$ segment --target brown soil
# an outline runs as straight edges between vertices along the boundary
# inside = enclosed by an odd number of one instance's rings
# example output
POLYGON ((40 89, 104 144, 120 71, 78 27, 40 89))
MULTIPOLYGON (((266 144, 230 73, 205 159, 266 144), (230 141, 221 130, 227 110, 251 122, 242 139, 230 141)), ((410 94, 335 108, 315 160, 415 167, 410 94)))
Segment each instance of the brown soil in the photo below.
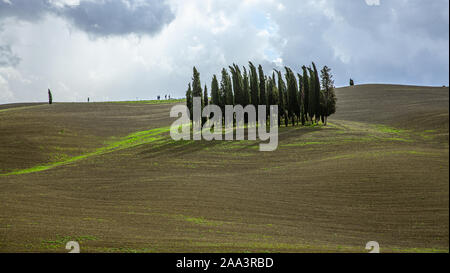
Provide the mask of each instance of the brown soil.
POLYGON ((365 85, 338 89, 338 109, 327 127, 280 128, 279 149, 273 152, 258 152, 257 143, 246 141, 236 142, 206 141, 174 142, 168 137, 112 152, 95 155, 67 164, 28 174, 4 175, 11 172, 49 163, 88 153, 134 132, 169 126, 172 120, 169 116, 170 105, 125 104, 121 103, 63 103, 35 105, 0 111, 0 187, 0 252, 65 252, 65 243, 70 240, 79 240, 82 252, 263 252, 365 252, 366 241, 378 241, 382 252, 412 252, 449 251, 449 179, 448 116, 449 88, 439 88, 381 85, 365 85))

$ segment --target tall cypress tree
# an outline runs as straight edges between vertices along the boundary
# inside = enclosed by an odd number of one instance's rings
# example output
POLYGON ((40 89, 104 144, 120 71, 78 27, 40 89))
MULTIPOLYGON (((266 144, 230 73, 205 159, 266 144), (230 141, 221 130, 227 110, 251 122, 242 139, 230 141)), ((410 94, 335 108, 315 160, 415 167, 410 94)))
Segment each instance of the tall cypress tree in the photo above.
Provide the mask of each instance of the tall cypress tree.
POLYGON ((302 125, 305 125, 305 116, 304 97, 304 92, 303 79, 302 75, 298 74, 299 87, 298 100, 300 113, 300 117, 302 125))
POLYGON ((249 80, 246 68, 244 66, 243 68, 243 72, 244 70, 242 81, 243 79, 243 105, 244 107, 250 104, 250 91, 249 80))
MULTIPOLYGON (((193 71, 192 93, 193 98, 198 97, 199 97, 201 102, 200 113, 202 113, 204 106, 203 92, 202 91, 200 79, 200 74, 194 66, 193 71)), ((206 121, 206 118, 203 118, 202 116, 201 121, 203 125, 206 121)))
POLYGON ((309 109, 308 113, 311 120, 312 122, 316 112, 316 108, 315 83, 314 74, 313 70, 309 67, 308 66, 309 78, 309 82, 308 80, 309 88, 309 109))
POLYGON ((295 75, 290 68, 286 67, 285 68, 286 72, 285 76, 287 84, 287 91, 289 100, 288 101, 288 107, 289 115, 291 119, 293 127, 294 125, 295 127, 295 120, 297 117, 297 122, 298 124, 299 111, 298 104, 299 106, 298 99, 298 93, 297 80, 295 76, 295 75))
POLYGON ((204 102, 204 107, 206 107, 209 103, 209 98, 207 89, 207 85, 205 83, 204 92, 203 98, 204 102))
POLYGON ((223 91, 223 108, 222 112, 224 113, 225 105, 234 105, 234 98, 232 89, 232 85, 230 77, 227 70, 224 68, 223 67, 222 74, 221 84, 221 88, 223 91))
POLYGON ((193 71, 193 76, 192 91, 193 97, 200 97, 201 99, 202 107, 201 105, 202 110, 204 106, 203 96, 202 91, 200 79, 200 74, 194 66, 193 71))
POLYGON ((237 65, 233 64, 233 66, 229 66, 231 74, 232 74, 232 79, 235 103, 237 105, 243 105, 244 107, 243 88, 243 81, 240 69, 237 65))
POLYGON ((269 77, 268 82, 268 89, 267 87, 268 93, 268 103, 269 107, 272 105, 278 105, 279 103, 278 89, 276 84, 275 77, 275 72, 273 72, 272 77, 269 77))
POLYGON ((189 83, 188 86, 188 90, 186 92, 186 106, 187 106, 189 110, 190 119, 192 122, 193 118, 193 99, 192 94, 191 83, 189 83))
POLYGON ((286 97, 286 85, 284 81, 283 80, 281 71, 275 71, 277 72, 278 80, 278 87, 279 115, 278 124, 281 125, 281 119, 282 117, 285 121, 285 125, 287 126, 288 118, 288 116, 286 112, 287 110, 287 105, 285 97, 286 97))
POLYGON ((319 120, 321 116, 320 97, 321 88, 320 85, 320 79, 318 73, 318 71, 313 61, 312 63, 314 74, 314 78, 315 82, 314 85, 315 91, 314 91, 316 107, 315 112, 316 117, 316 121, 318 121, 319 120))
MULTIPOLYGON (((276 83, 275 78, 275 74, 273 71, 272 77, 269 77, 267 83, 267 87, 268 103, 269 107, 273 105, 278 105, 279 103, 278 89, 276 83)), ((279 121, 279 117, 278 115, 278 119, 279 121)))
POLYGON ((324 122, 325 127, 327 124, 327 117, 335 113, 336 109, 336 98, 334 90, 334 82, 333 77, 331 73, 331 69, 326 66, 324 66, 324 67, 321 71, 321 80, 323 89, 323 99, 322 103, 324 122))
POLYGON ((250 77, 250 91, 251 103, 256 109, 257 110, 259 103, 259 88, 258 75, 256 69, 256 68, 250 61, 249 63, 249 67, 250 67, 249 71, 250 77))
POLYGON ((220 105, 220 101, 219 86, 217 78, 215 74, 214 73, 213 78, 211 84, 211 100, 212 104, 219 106, 220 105))
POLYGON ((259 76, 259 90, 260 94, 259 101, 259 105, 265 105, 267 106, 266 87, 266 79, 264 74, 263 69, 261 65, 260 64, 258 68, 259 76))
POLYGON ((305 118, 308 119, 307 115, 309 114, 309 91, 310 93, 309 86, 309 79, 307 70, 306 66, 302 66, 303 76, 302 75, 303 85, 304 98, 303 102, 304 108, 305 118))

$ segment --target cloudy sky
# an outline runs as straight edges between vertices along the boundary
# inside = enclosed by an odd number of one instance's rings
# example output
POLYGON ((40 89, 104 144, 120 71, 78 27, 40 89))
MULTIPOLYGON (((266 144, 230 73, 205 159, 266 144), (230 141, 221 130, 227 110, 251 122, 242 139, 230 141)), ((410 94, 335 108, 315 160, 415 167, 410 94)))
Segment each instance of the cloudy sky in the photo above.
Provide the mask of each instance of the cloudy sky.
POLYGON ((115 100, 155 99, 157 95, 171 94, 173 98, 184 96, 194 65, 200 70, 202 83, 210 85, 212 74, 233 63, 245 65, 250 61, 263 64, 266 71, 287 65, 296 70, 314 60, 318 66, 327 65, 332 68, 337 86, 346 85, 351 76, 357 83, 392 83, 442 86, 449 84, 449 0, 443 0, 227 0, 0 0, 0 103, 35 101, 45 101, 47 87, 52 89, 55 101, 85 101, 88 96, 94 101, 115 100))

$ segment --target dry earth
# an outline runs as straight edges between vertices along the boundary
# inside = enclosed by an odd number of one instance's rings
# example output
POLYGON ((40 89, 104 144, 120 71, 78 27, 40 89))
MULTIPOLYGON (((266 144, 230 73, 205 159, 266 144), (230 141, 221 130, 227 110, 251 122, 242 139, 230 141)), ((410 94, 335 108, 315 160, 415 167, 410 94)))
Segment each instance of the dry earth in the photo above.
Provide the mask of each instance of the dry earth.
POLYGON ((77 239, 83 252, 363 252, 367 241, 378 241, 382 252, 449 252, 449 88, 440 88, 386 85, 362 85, 337 89, 338 109, 327 127, 280 128, 279 147, 275 152, 260 153, 256 142, 187 141, 175 142, 168 135, 170 104, 116 103, 75 103, 0 105, 0 252, 65 252, 65 242, 77 239))

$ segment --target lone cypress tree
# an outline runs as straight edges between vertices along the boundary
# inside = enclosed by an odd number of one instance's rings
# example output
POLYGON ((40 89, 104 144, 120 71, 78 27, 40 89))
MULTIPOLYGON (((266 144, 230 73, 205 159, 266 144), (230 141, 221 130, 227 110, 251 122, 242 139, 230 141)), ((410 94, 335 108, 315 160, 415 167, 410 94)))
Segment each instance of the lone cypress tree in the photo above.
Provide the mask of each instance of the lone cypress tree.
POLYGON ((350 80, 349 84, 350 86, 354 86, 354 81, 351 77, 350 80))
POLYGON ((333 77, 331 73, 331 69, 326 66, 324 66, 324 67, 321 71, 321 78, 323 90, 323 100, 322 104, 324 121, 323 120, 325 127, 327 124, 327 117, 335 113, 336 109, 336 101, 337 101, 334 90, 334 82, 333 77))
POLYGON ((189 83, 188 86, 188 90, 186 92, 186 106, 188 107, 189 111, 190 120, 192 121, 193 119, 193 99, 192 94, 191 83, 189 83))
POLYGON ((49 88, 48 90, 48 94, 49 104, 52 104, 53 98, 52 99, 52 94, 49 88))

